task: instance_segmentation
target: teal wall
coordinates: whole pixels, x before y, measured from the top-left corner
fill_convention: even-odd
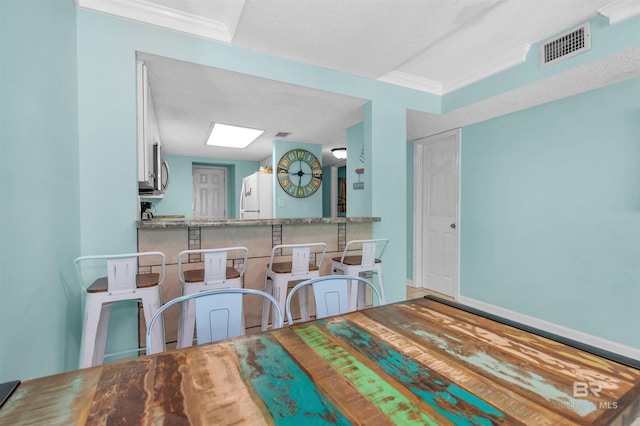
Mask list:
[[[381,222],[373,225],[373,238],[389,238],[389,243],[385,249],[384,260],[385,291],[388,303],[406,299],[406,235],[407,231],[406,210],[406,175],[404,171],[406,156],[406,109],[399,100],[391,98],[372,101],[364,107],[365,173],[365,192],[370,195],[371,215],[382,218]],[[348,213],[352,204],[348,201]]]
[[[604,88],[464,128],[462,133],[461,218],[461,255],[460,290],[462,295],[640,349],[639,323],[640,277],[640,78]]]
[[[78,154],[78,120],[76,58],[76,10],[73,0],[4,1],[0,2],[0,184],[0,382],[15,379],[23,380],[55,373],[76,367],[82,318],[80,312],[80,291],[76,283],[73,261],[80,253],[80,220]],[[105,206],[92,206],[97,210]]]
[[[365,174],[356,175],[356,169],[363,168],[367,171],[365,167],[364,158],[365,143],[364,140],[364,123],[362,122],[347,129],[347,148],[348,154],[346,162],[347,196],[347,216],[354,217],[371,216],[371,198],[363,189],[355,190],[353,184],[357,182],[365,182]]]
[[[331,217],[331,187],[334,183],[332,182],[331,175],[331,165],[322,167],[323,172],[322,179],[322,185],[320,191],[322,195],[322,217]]]
[[[228,218],[239,218],[240,190],[243,178],[259,170],[259,161],[253,161],[229,160],[213,158],[190,157],[171,155],[164,155],[170,170],[170,182],[164,197],[158,200],[152,200],[154,207],[154,214],[161,215],[183,215],[188,218],[192,217],[192,200],[193,192],[192,169],[194,165],[221,167],[227,169],[228,213]]]

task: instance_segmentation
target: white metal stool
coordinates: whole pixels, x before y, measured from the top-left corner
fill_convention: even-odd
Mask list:
[[[352,240],[347,243],[341,256],[332,258],[332,270],[335,275],[339,270],[343,275],[356,276],[369,272],[377,274],[381,299],[380,302],[381,305],[386,303],[385,298],[384,284],[381,258],[389,239],[374,239],[370,240]],[[355,310],[364,308],[366,303],[366,287],[354,281],[351,285],[350,292],[350,309]]]
[[[79,364],[79,368],[83,368],[102,364],[104,360],[111,307],[113,303],[126,300],[140,300],[143,308],[145,323],[149,324],[152,317],[162,304],[160,285],[164,280],[166,264],[165,255],[160,252],[128,253],[127,254],[86,256],[78,257],[75,261],[76,269],[80,284],[83,289],[83,268],[88,267],[88,261],[99,261],[107,266],[107,276],[96,279],[86,290],[83,329]],[[161,260],[161,273],[154,273],[138,274],[138,259],[144,256],[159,256]],[[154,337],[154,341],[164,341],[164,328],[159,326]]]
[[[320,269],[327,250],[327,243],[309,243],[307,244],[285,244],[273,246],[265,278],[265,292],[273,296],[278,302],[280,308],[284,312],[287,293],[288,283],[292,281],[301,281],[320,276]],[[299,296],[300,314],[303,321],[309,321],[309,302],[308,287],[300,289]],[[262,330],[267,330],[270,306],[266,300],[263,304],[262,321]],[[321,258],[314,264],[310,262],[311,250],[315,249],[316,260],[319,253]],[[290,257],[291,261],[274,262],[275,256]]]
[[[178,253],[178,273],[182,286],[182,295],[184,296],[210,290],[232,288],[238,289],[242,287],[242,281],[248,259],[248,249],[244,247],[231,247],[227,248],[187,250]],[[190,300],[181,304],[178,329],[177,348],[189,347],[193,344],[195,324],[195,308],[194,301]],[[188,270],[184,270],[184,256],[198,256],[197,262],[203,262],[204,268]],[[228,259],[243,259],[240,270],[227,265]]]

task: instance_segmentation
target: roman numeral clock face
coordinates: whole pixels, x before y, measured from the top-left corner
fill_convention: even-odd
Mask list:
[[[289,151],[282,156],[278,163],[277,176],[280,186],[290,195],[294,197],[301,198],[308,197],[314,193],[320,188],[322,180],[322,170],[321,165],[317,158],[307,150],[299,149],[295,149]]]

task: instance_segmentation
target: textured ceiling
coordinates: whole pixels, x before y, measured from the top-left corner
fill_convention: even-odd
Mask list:
[[[125,9],[121,0],[75,0],[81,6],[214,39],[259,52],[442,95],[522,62],[526,58],[529,46],[580,24],[604,10],[611,20],[609,10],[623,4],[631,15],[640,13],[640,1],[634,0],[212,0],[128,0]],[[326,164],[330,148],[345,145],[346,128],[361,120],[361,106],[366,101],[153,56],[146,55],[163,143],[170,153],[259,160],[269,156],[272,137],[278,132],[291,132],[290,140],[324,144]],[[637,61],[637,52],[633,49],[615,57],[501,95],[441,116],[410,111],[407,115],[407,137],[414,139],[585,91],[638,75],[631,61]],[[245,150],[204,151],[203,143],[212,120],[266,129],[265,136]]]

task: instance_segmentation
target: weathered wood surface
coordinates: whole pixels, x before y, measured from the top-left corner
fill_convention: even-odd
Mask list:
[[[0,425],[63,425],[78,424],[101,425],[143,424],[186,425],[313,425],[317,424],[408,425],[520,424],[525,425],[629,425],[640,412],[640,371],[546,338],[531,334],[432,300],[416,299],[252,336],[120,362],[24,382],[0,411]],[[574,390],[574,382],[591,383],[589,390]]]

